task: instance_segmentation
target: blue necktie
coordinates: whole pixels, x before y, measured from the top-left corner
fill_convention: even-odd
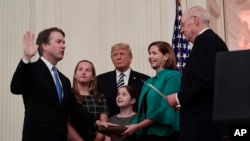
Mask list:
[[[54,75],[56,88],[57,89],[58,97],[61,104],[62,102],[62,86],[61,86],[58,74],[57,69],[54,65],[52,68],[52,70]]]

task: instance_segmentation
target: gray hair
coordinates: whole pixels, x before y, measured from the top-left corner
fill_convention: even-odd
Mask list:
[[[190,15],[191,16],[195,16],[199,18],[203,23],[209,25],[210,21],[210,17],[208,11],[203,8],[199,6],[193,6],[195,7],[191,7],[188,12]]]

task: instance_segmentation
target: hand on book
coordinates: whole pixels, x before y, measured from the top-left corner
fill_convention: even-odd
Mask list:
[[[106,127],[107,128],[109,126],[117,126],[119,125],[108,122],[97,120],[96,119],[95,126],[99,127],[100,126]]]
[[[107,135],[111,134],[115,134],[118,135],[123,133],[127,128],[128,127],[113,124],[112,125],[108,125],[107,127],[102,126],[98,126],[98,132],[100,132]]]

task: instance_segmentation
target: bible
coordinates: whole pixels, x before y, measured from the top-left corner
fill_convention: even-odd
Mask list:
[[[98,126],[98,132],[105,134],[116,134],[123,133],[127,128],[124,126],[108,126],[107,128],[103,126]]]

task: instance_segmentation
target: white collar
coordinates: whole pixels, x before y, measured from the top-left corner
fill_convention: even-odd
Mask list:
[[[43,57],[40,57],[41,59],[46,65],[51,72],[53,65],[47,60]]]
[[[198,35],[202,34],[204,32],[210,28],[204,28]]]
[[[120,72],[121,71],[116,70],[116,74],[117,78],[119,77],[121,73],[123,73],[127,78],[130,74],[131,70],[131,68],[130,68],[124,72]]]

